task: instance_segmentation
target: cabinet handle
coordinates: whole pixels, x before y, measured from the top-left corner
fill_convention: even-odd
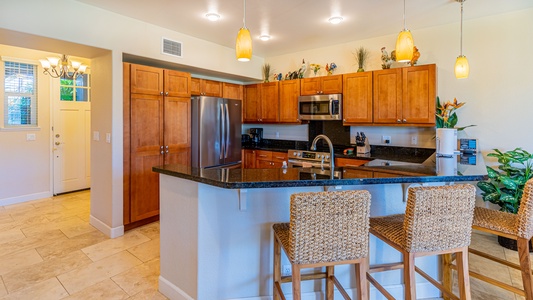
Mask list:
[[[401,120],[399,119],[397,119],[397,123],[401,123]]]
[[[162,156],[164,153],[164,151],[159,152],[161,153]]]
[[[267,155],[259,155],[259,157],[265,157],[266,159]]]
[[[403,119],[403,123],[406,123],[408,121],[405,119]]]
[[[169,92],[166,92],[165,95],[168,96],[169,94]]]
[[[286,158],[282,157],[274,157],[277,159],[283,160]]]
[[[343,122],[346,122],[346,119],[343,119]]]
[[[165,94],[161,91],[160,94],[161,95]]]

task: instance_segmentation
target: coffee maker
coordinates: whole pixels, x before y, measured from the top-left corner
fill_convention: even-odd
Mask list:
[[[250,128],[249,131],[251,138],[252,143],[257,144],[261,143],[263,138],[263,128]]]

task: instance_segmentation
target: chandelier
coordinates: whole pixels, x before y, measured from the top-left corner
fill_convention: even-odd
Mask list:
[[[79,76],[85,73],[87,66],[80,62],[74,61],[69,61],[69,56],[63,54],[61,58],[57,57],[48,57],[45,59],[40,59],[41,64],[44,70],[43,72],[45,75],[49,75],[54,78],[58,78],[62,77],[64,78],[75,79]]]

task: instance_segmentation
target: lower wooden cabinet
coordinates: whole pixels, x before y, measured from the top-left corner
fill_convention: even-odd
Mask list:
[[[242,150],[242,168],[247,169],[251,169],[256,168],[256,150],[253,150],[246,149]]]
[[[373,172],[371,171],[363,170],[348,168],[344,168],[343,170],[343,174],[342,178],[346,179],[347,178],[373,178]]]
[[[360,166],[370,161],[368,160],[357,159],[347,158],[335,158],[335,165],[336,167],[355,166]]]
[[[259,169],[280,168],[283,166],[283,162],[288,160],[288,156],[286,152],[282,152],[262,150],[258,150],[244,149],[242,152],[242,167],[245,169],[255,168]]]

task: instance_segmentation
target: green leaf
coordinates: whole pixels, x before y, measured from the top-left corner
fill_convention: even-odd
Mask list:
[[[501,176],[500,179],[500,180],[505,187],[510,189],[515,190],[518,188],[518,184],[514,180],[510,178],[505,176]]]
[[[496,192],[488,194],[483,198],[484,201],[488,201],[494,203],[498,200],[499,200],[500,194]]]
[[[493,193],[497,191],[493,183],[489,182],[481,181],[482,182],[478,182],[477,185],[483,192],[488,193]]]
[[[501,196],[499,200],[502,202],[511,203],[516,204],[514,203],[518,203],[518,199],[511,195],[505,194]]]
[[[487,165],[486,170],[487,168],[488,177],[492,179],[497,179],[500,175],[500,173],[495,170],[491,167],[488,167]]]

